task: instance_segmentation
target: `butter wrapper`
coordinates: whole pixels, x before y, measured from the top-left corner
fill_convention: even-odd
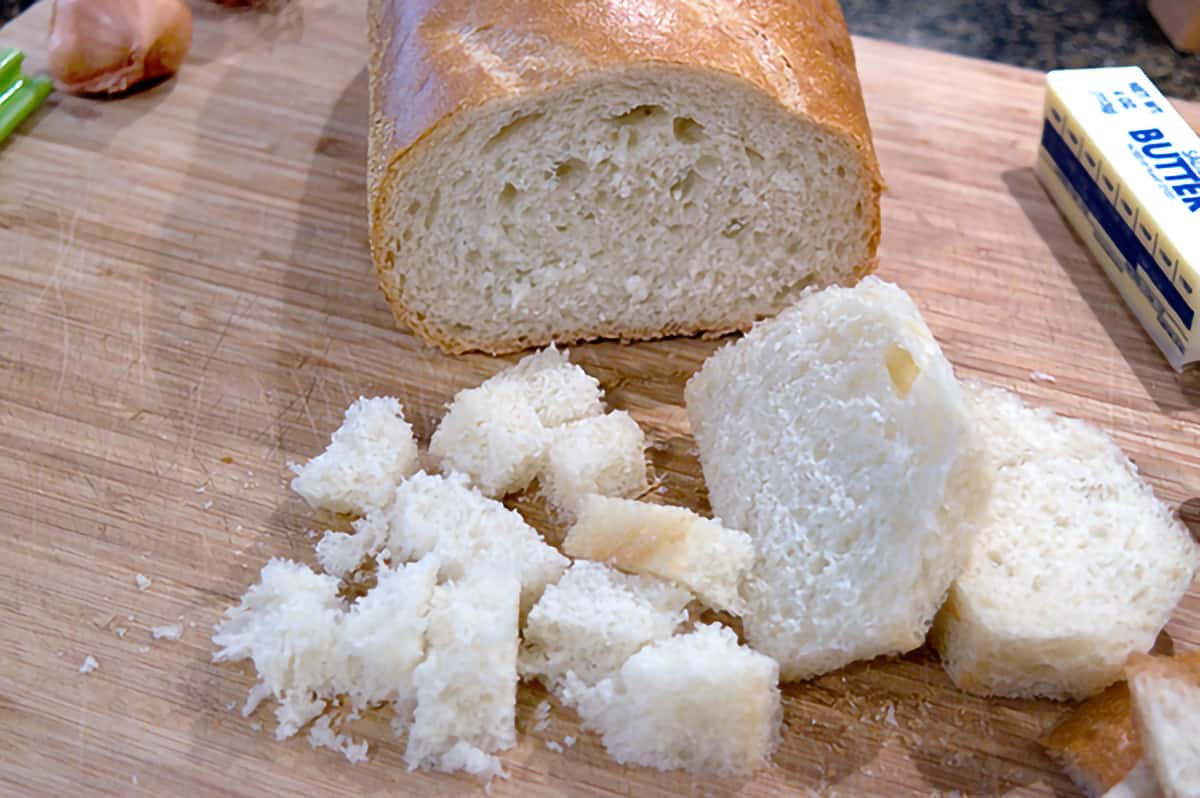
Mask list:
[[[1200,361],[1200,323],[1196,312],[1200,275],[1200,139],[1138,67],[1054,70],[1048,74],[1043,127],[1036,170],[1046,189],[1175,370]]]

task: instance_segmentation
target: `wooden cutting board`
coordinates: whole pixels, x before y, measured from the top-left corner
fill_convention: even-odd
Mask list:
[[[274,742],[269,711],[247,719],[236,713],[253,678],[250,668],[211,664],[210,628],[272,555],[312,561],[311,514],[286,488],[287,463],[319,452],[347,404],[362,393],[400,396],[424,441],[455,390],[478,382],[505,362],[484,356],[449,358],[396,329],[375,286],[365,242],[364,178],[366,99],[364,4],[356,0],[304,0],[277,13],[233,12],[198,2],[194,49],[180,78],[114,103],[55,97],[0,150],[0,481],[4,554],[0,560],[0,792],[6,795],[431,795],[479,793],[471,779],[404,771],[401,747],[377,720],[362,724],[372,760],[354,766],[301,740]],[[911,290],[960,374],[1010,386],[1034,402],[1098,423],[1114,435],[1172,507],[1200,496],[1200,384],[1173,374],[1045,197],[1032,172],[1043,96],[1038,73],[859,39],[860,70],[889,192],[885,199],[881,274]],[[493,785],[493,795],[926,795],[935,793],[1071,795],[1072,786],[1041,754],[1035,738],[1068,709],[1052,702],[975,699],[955,691],[928,649],[904,657],[861,664],[785,690],[785,738],[771,768],[748,780],[700,779],[616,766],[566,710],[556,707],[544,731],[532,728],[541,690],[521,688],[518,746],[504,757],[513,778]],[[674,340],[628,346],[608,343],[577,347],[572,356],[603,381],[612,406],[630,410],[656,443],[650,454],[671,501],[707,510],[682,401],[683,383],[718,343]],[[50,4],[42,3],[0,32],[0,45],[19,45],[41,64]],[[1168,628],[1167,646],[1200,647],[1200,593],[1191,592]],[[182,623],[179,642],[152,640],[151,626]],[[561,756],[545,747],[568,734],[580,740]],[[1200,122],[1200,105],[1178,104],[1193,124]],[[1054,384],[1030,381],[1034,370],[1056,376]],[[99,667],[85,676],[78,669],[89,654]]]

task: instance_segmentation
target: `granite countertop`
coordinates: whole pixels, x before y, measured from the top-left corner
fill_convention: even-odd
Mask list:
[[[855,34],[1016,65],[1043,71],[1059,68],[1136,65],[1141,67],[1167,96],[1200,101],[1200,55],[1175,51],[1141,0],[927,0],[840,0],[850,27]]]
[[[1182,53],[1173,49],[1146,8],[1146,0],[915,0],[841,0],[852,33],[1007,63],[1044,71],[1055,68],[1130,65],[1141,66],[1166,95],[1200,101],[1200,55]],[[0,20],[8,20],[32,0],[0,0]]]

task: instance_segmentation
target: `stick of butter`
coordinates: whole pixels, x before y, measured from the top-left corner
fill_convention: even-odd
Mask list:
[[[1196,313],[1200,278],[1200,140],[1139,67],[1056,70],[1048,73],[1044,123],[1036,170],[1047,191],[1088,246],[1139,320],[1177,371],[1200,360],[1200,326]]]

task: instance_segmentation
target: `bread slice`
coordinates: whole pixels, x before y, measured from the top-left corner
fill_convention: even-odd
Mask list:
[[[569,673],[589,686],[613,673],[633,654],[647,644],[670,637],[688,617],[685,608],[692,598],[687,591],[669,582],[648,576],[627,575],[604,564],[581,560],[575,562],[556,584],[550,586],[528,614],[523,633],[524,640],[520,656],[520,670],[523,677],[538,679],[549,689],[560,694]]]
[[[583,499],[590,494],[620,497],[636,497],[648,489],[644,433],[633,418],[625,411],[616,411],[575,421],[552,431],[539,481],[551,505],[572,518]]]
[[[618,763],[651,766],[660,770],[683,769],[694,773],[747,774],[765,765],[780,738],[781,708],[777,665],[772,659],[739,644],[736,636],[729,628],[704,624],[689,634],[677,636],[649,645],[631,656],[616,674],[590,688],[573,679],[567,688],[568,700],[576,706],[585,727],[599,733],[608,752]]]
[[[644,8],[526,0],[414,5],[407,0],[372,0],[369,14],[371,113],[368,168],[372,248],[380,283],[398,320],[448,351],[514,351],[528,346],[601,337],[629,339],[741,329],[792,304],[807,285],[852,281],[872,268],[879,237],[879,176],[846,25],[837,4],[820,0],[752,4],[659,0]]]
[[[290,486],[312,507],[339,513],[360,515],[387,502],[400,482],[420,468],[417,445],[411,427],[405,420],[400,402],[390,397],[359,398],[346,411],[343,423],[335,433],[325,451],[302,466],[293,466],[296,475]]]
[[[1124,780],[1141,758],[1143,752],[1134,728],[1128,685],[1123,681],[1114,684],[1086,701],[1057,724],[1041,741],[1049,756],[1060,764],[1066,773],[1085,794],[1093,798],[1103,795]]]
[[[517,671],[519,583],[511,577],[494,575],[481,568],[459,581],[436,588],[429,616],[426,659],[415,669],[413,679],[416,696],[414,720],[408,736],[405,760],[410,770],[426,767],[444,771],[463,770],[486,779],[504,773],[495,753],[512,747],[516,743],[515,714]]]
[[[253,661],[259,681],[250,692],[242,714],[250,715],[264,698],[273,697],[278,701],[276,739],[287,739],[325,710],[329,701],[339,692],[346,666],[341,647],[344,603],[338,596],[339,581],[333,576],[314,573],[308,566],[288,560],[272,559],[261,570],[259,582],[248,590],[238,606],[227,610],[212,639],[217,648],[213,662]]]
[[[430,452],[440,460],[442,469],[466,474],[485,495],[497,497],[525,489],[541,469],[546,448],[551,442],[550,428],[603,412],[600,389],[596,380],[568,360],[566,353],[550,348],[526,358],[475,388],[459,391],[431,439]]]
[[[752,536],[757,561],[745,583],[744,631],[751,645],[778,660],[785,680],[803,679],[855,661],[917,648],[970,548],[971,520],[987,487],[972,420],[953,372],[910,297],[894,285],[869,277],[853,289],[837,287],[806,294],[797,305],[711,357],[686,386],[686,400],[714,515]]]
[[[1165,798],[1195,798],[1200,795],[1200,650],[1170,657],[1131,656],[1126,669],[1133,701],[1133,717],[1149,764]]]
[[[719,521],[706,519],[685,508],[651,504],[632,500],[589,495],[579,505],[578,521],[569,529],[562,548],[570,556],[608,563],[626,571],[651,575],[675,581],[687,588],[709,607],[738,614],[743,606],[738,594],[739,583],[749,570],[754,560],[754,544],[745,533],[725,528]]]
[[[957,579],[931,636],[954,683],[978,694],[1015,697],[1084,698],[1119,679],[1129,654],[1148,650],[1193,579],[1199,553],[1189,534],[1138,475],[1136,468],[1104,432],[1091,425],[1027,406],[1011,392],[971,383],[965,389],[995,474],[993,493],[974,540],[967,566]]]
[[[317,559],[328,572],[341,576],[361,564],[365,558],[386,552],[391,562],[413,561],[432,554],[438,561],[441,580],[462,579],[472,565],[482,563],[496,571],[513,575],[521,583],[521,611],[527,611],[547,586],[557,580],[570,561],[542,540],[537,531],[526,523],[520,514],[472,489],[463,475],[438,476],[419,472],[399,487],[390,504],[356,522],[354,535],[328,531],[317,546]]]

